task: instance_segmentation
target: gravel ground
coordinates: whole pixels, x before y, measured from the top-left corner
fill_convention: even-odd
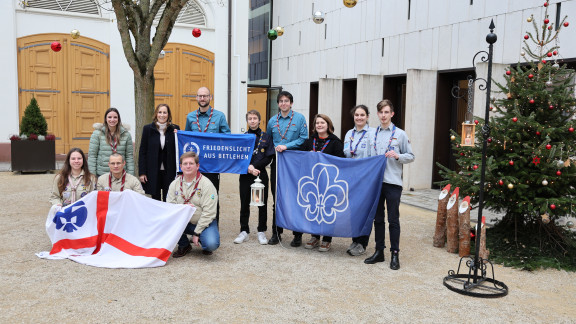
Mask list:
[[[239,230],[237,175],[223,175],[221,187],[221,247],[211,256],[203,256],[196,247],[187,257],[169,260],[166,266],[152,269],[102,269],[83,265],[67,260],[45,260],[37,258],[34,253],[52,248],[43,226],[49,207],[47,201],[54,174],[21,175],[9,172],[0,172],[0,203],[2,207],[0,237],[0,288],[3,296],[0,302],[0,320],[5,323],[28,322],[199,322],[471,322],[493,323],[497,321],[524,323],[528,322],[571,323],[576,322],[576,274],[548,269],[531,273],[495,265],[496,279],[508,284],[510,292],[505,298],[483,299],[463,296],[444,288],[442,280],[448,270],[457,268],[459,257],[431,245],[436,213],[402,204],[401,270],[391,271],[387,262],[374,265],[363,265],[364,256],[351,258],[345,252],[351,240],[335,237],[332,250],[328,253],[288,247],[291,235],[284,235],[284,246],[260,246],[256,237],[256,216],[251,219],[252,232],[250,241],[237,246],[232,242]],[[368,251],[373,252],[373,239]]]

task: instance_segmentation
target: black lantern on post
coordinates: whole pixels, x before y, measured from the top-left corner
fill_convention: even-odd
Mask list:
[[[473,259],[466,257],[461,258],[457,271],[450,270],[444,280],[444,285],[451,290],[461,294],[477,297],[493,298],[506,296],[508,293],[508,288],[503,282],[497,281],[494,277],[494,268],[490,261],[479,256],[480,250],[480,244],[482,233],[480,229],[482,222],[482,216],[484,201],[484,191],[486,168],[486,161],[487,141],[490,135],[489,118],[490,97],[492,73],[493,49],[493,45],[497,40],[497,35],[492,32],[495,28],[493,19],[489,27],[490,33],[486,36],[486,40],[489,45],[489,52],[481,51],[474,55],[473,66],[477,55],[481,53],[488,54],[487,58],[484,56],[480,59],[485,62],[488,61],[488,72],[486,80],[479,78],[473,79],[472,82],[479,80],[486,82],[486,94],[485,123],[482,129],[483,142],[482,153],[481,176],[479,187],[478,228],[475,239],[475,254]],[[469,269],[459,273],[463,260],[466,259],[465,266]],[[490,265],[492,274],[491,277],[487,277],[488,267]],[[484,283],[493,283],[490,285],[484,285]],[[462,133],[463,139],[466,134]]]

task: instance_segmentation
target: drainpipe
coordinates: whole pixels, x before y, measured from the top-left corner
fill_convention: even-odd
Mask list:
[[[228,66],[227,95],[227,103],[228,107],[227,109],[228,123],[229,126],[231,122],[231,90],[232,92],[231,85],[231,79],[232,75],[231,74],[232,64],[231,59],[232,61],[232,50],[231,46],[232,38],[232,0],[228,0]]]

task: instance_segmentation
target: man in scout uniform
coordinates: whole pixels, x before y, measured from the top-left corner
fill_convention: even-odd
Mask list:
[[[109,166],[110,172],[102,175],[98,178],[97,186],[97,190],[102,191],[110,191],[121,192],[127,189],[131,190],[144,195],[145,193],[138,178],[128,173],[124,169],[126,163],[122,155],[118,153],[114,153],[110,155],[108,164]]]

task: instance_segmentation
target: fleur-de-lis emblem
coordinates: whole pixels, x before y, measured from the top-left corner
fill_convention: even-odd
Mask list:
[[[87,209],[83,201],[79,201],[61,211],[57,212],[52,221],[56,224],[56,229],[59,230],[61,229],[66,232],[70,233],[77,230],[83,226],[86,221],[87,217]]]
[[[305,216],[308,221],[315,221],[319,224],[323,223],[330,224],[334,223],[336,219],[337,213],[346,210],[348,206],[348,182],[338,179],[339,173],[339,169],[334,165],[319,163],[312,168],[312,175],[302,177],[298,183],[298,204],[305,209]]]

